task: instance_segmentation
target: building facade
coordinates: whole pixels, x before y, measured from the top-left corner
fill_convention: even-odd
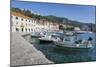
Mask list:
[[[24,15],[20,13],[15,12],[11,12],[11,20],[12,24],[11,22],[12,32],[28,32],[28,33],[32,32],[36,32],[49,31],[54,31],[59,30],[59,24],[51,22],[48,21],[44,19],[42,20],[38,20]]]
[[[82,30],[78,27],[74,27],[74,31],[79,31]]]

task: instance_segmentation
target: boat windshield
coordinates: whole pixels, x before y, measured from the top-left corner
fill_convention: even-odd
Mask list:
[[[50,36],[57,39],[57,38],[61,38],[60,37],[59,35],[52,35]]]
[[[69,38],[65,38],[64,41],[71,41],[71,39]]]

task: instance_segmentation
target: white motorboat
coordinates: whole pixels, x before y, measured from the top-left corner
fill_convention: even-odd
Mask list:
[[[40,41],[40,43],[52,43],[57,40],[57,39],[59,36],[57,33],[53,32],[49,32],[45,33],[46,34],[42,37],[38,38]]]
[[[40,38],[41,36],[39,32],[33,32],[35,33],[31,33],[31,37],[34,38]]]
[[[52,34],[54,33],[48,32],[44,34],[46,35],[42,36],[44,37],[38,38],[40,41],[40,43],[52,43],[53,41]]]
[[[61,38],[59,37],[55,39],[54,43],[56,46],[68,48],[73,49],[89,49],[93,47],[93,43],[92,40],[94,40],[90,37],[86,40],[82,39],[84,40],[80,39],[78,39],[77,35],[68,35],[66,36],[65,34],[63,38]]]
[[[52,42],[51,36],[47,36],[39,38],[38,38],[40,41],[40,43],[52,43],[53,41]]]

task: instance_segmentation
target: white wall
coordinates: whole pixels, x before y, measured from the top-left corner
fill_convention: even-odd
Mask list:
[[[19,29],[18,33],[19,32],[22,32],[21,24],[22,26],[22,23],[24,27],[23,28],[23,32],[27,32],[29,33],[29,32],[33,32],[31,29],[34,29],[34,26],[32,26],[37,24],[32,22],[35,20],[27,19],[20,17],[18,17],[17,15],[18,19],[16,19],[16,16],[14,16],[13,14],[11,19],[12,21],[12,32],[17,32],[16,30],[17,27]],[[21,20],[22,19],[24,20]],[[27,20],[27,21],[26,22],[26,20]],[[29,23],[29,21],[30,21],[30,22]],[[27,28],[27,31],[26,30]],[[30,31],[29,30],[30,28]]]

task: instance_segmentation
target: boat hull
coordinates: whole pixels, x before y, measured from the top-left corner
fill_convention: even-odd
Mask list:
[[[45,44],[54,42],[51,40],[45,40],[39,39],[40,44]]]
[[[54,43],[57,47],[61,49],[65,49],[69,51],[87,51],[88,49],[88,51],[92,49],[92,47],[83,47],[71,46],[62,44],[58,42],[54,42]]]
[[[32,38],[40,38],[42,36],[35,36],[31,35]]]
[[[58,48],[63,49],[69,51],[88,51],[92,48],[82,48],[70,47],[66,47],[58,45],[56,45]]]

